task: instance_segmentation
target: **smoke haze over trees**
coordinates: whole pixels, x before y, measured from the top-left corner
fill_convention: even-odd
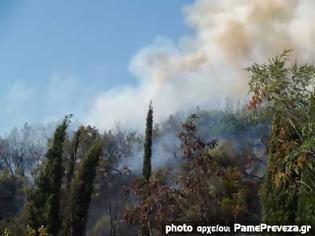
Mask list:
[[[138,51],[130,61],[129,68],[137,83],[98,92],[90,99],[84,116],[65,115],[64,119],[45,125],[25,125],[0,136],[0,234],[30,236],[104,236],[133,235],[152,236],[164,234],[164,225],[168,223],[232,224],[236,222],[244,224],[308,224],[315,228],[315,68],[314,52],[315,33],[313,29],[315,2],[311,0],[236,0],[197,0],[183,8],[184,19],[191,31],[174,41],[164,37],[157,37],[152,43]],[[21,94],[21,101],[26,100],[28,93]],[[75,87],[69,86],[69,94]]]

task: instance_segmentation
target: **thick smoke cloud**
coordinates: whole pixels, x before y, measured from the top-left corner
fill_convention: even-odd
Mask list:
[[[93,104],[86,118],[87,122],[92,123],[101,128],[111,128],[117,120],[129,127],[142,129],[149,100],[153,100],[156,116],[158,121],[179,110],[188,109],[196,106],[217,108],[223,105],[222,101],[227,97],[235,99],[244,99],[247,93],[247,86],[248,76],[243,69],[255,62],[263,62],[268,58],[280,53],[285,49],[294,49],[293,57],[301,62],[305,60],[313,61],[314,57],[315,29],[312,25],[315,20],[315,2],[311,0],[232,0],[198,0],[183,9],[184,20],[193,30],[192,35],[184,36],[175,41],[165,38],[157,38],[148,46],[140,50],[132,59],[129,66],[131,72],[138,81],[138,85],[115,88],[98,95]]]

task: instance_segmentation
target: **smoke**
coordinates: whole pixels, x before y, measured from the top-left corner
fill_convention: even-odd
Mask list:
[[[311,26],[315,19],[313,12],[315,8],[315,2],[311,0],[264,0],[198,0],[183,9],[184,19],[188,26],[192,28],[192,34],[180,38],[176,41],[162,37],[157,38],[149,45],[141,49],[131,60],[129,67],[130,71],[138,82],[136,86],[129,86],[112,89],[98,95],[87,114],[86,121],[104,129],[113,127],[117,121],[132,128],[143,129],[143,124],[149,100],[153,100],[157,122],[165,119],[169,114],[197,106],[211,108],[221,108],[223,100],[227,97],[234,99],[246,99],[248,76],[243,69],[255,62],[263,62],[268,58],[280,53],[285,49],[294,49],[294,59],[314,61],[315,28]]]
[[[166,167],[171,168],[175,168],[179,166],[178,164],[181,163],[180,146],[180,142],[177,136],[178,132],[166,132],[161,134],[161,137],[155,138],[152,147],[152,167],[154,170]],[[141,174],[143,161],[143,155],[144,153],[143,146],[135,146],[132,155],[127,158],[123,159],[119,164],[118,169],[124,169],[126,166],[134,174]]]

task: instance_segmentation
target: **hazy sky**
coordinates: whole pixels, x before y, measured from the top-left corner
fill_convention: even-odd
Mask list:
[[[189,111],[197,106],[208,109],[223,108],[225,98],[246,101],[248,94],[248,86],[249,74],[243,69],[254,63],[261,63],[287,49],[293,49],[292,61],[315,63],[315,29],[313,25],[315,21],[315,0],[309,0],[123,0],[4,0],[0,0],[0,133],[8,131],[15,125],[22,126],[24,122],[45,122],[60,120],[66,114],[72,113],[78,121],[94,125],[101,129],[108,129],[113,127],[117,121],[129,128],[143,130],[146,112],[150,100],[153,100],[155,122],[159,122],[178,111]]]
[[[129,63],[133,55],[141,48],[145,46],[160,35],[174,39],[190,30],[184,25],[181,9],[183,5],[192,2],[188,0],[155,1],[139,0],[89,0],[1,0],[0,6],[0,133],[6,132],[15,126],[20,126],[25,122],[44,122],[61,118],[68,113],[74,113],[79,120],[89,108],[90,103],[96,94],[114,87],[136,82],[128,70]]]

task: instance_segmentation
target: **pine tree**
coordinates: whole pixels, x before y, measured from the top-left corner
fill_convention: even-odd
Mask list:
[[[47,227],[49,233],[53,235],[57,235],[60,227],[60,192],[62,180],[64,172],[62,156],[63,152],[63,145],[66,134],[66,130],[70,122],[70,116],[66,116],[61,124],[56,128],[51,145],[48,150],[43,168],[35,182],[37,187],[29,194],[28,203],[31,219],[30,219],[32,228],[39,228],[43,226]]]
[[[102,149],[102,141],[100,138],[96,138],[87,153],[85,157],[82,161],[78,174],[74,180],[72,192],[72,201],[71,206],[72,213],[71,226],[71,235],[76,236],[81,236],[85,235],[86,228],[86,224],[88,217],[88,211],[92,193],[93,191],[93,183],[96,175],[96,171],[99,159],[101,155]]]
[[[151,174],[151,167],[152,147],[152,143],[153,123],[153,111],[152,102],[150,102],[149,109],[147,114],[146,123],[145,137],[144,148],[143,170],[143,175],[144,179],[148,182],[150,178]]]

